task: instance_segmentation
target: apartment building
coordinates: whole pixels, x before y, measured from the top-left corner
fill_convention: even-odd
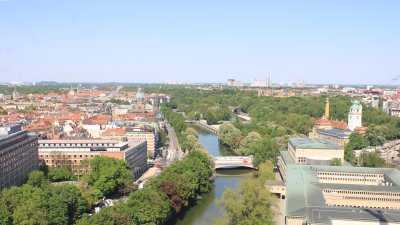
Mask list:
[[[149,132],[145,131],[137,130],[133,128],[115,128],[113,129],[108,129],[104,132],[102,134],[101,138],[104,139],[112,139],[121,141],[136,142],[140,142],[147,141],[147,149],[149,152],[153,152],[156,148],[157,136],[158,135],[157,131],[153,132]]]
[[[0,190],[16,185],[20,185],[24,183],[28,177],[29,173],[34,170],[38,169],[39,164],[38,153],[38,140],[36,136],[26,131],[22,131],[20,125],[7,125],[9,126],[0,127]]]
[[[79,176],[87,173],[90,169],[90,168],[87,162],[96,156],[100,156],[111,157],[126,161],[136,179],[144,172],[145,166],[147,163],[147,141],[135,142],[121,142],[117,140],[84,139],[86,140],[39,140],[39,158],[50,167],[57,167],[66,166],[70,167],[73,173]]]

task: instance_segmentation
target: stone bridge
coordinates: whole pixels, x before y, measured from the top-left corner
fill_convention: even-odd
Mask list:
[[[186,120],[185,122],[190,124],[194,124],[203,128],[204,129],[208,130],[208,131],[213,133],[216,134],[218,133],[219,125],[208,125],[206,121],[204,120],[199,121],[197,120]]]
[[[256,168],[253,164],[253,156],[223,156],[219,157],[214,157],[215,167],[215,169],[227,168],[238,167],[248,167],[246,168],[256,169]]]

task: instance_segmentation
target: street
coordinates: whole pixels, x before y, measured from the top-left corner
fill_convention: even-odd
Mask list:
[[[180,160],[182,159],[184,154],[182,152],[178,142],[176,134],[173,127],[167,122],[165,124],[168,132],[169,142],[168,152],[167,159],[167,165],[175,161]]]

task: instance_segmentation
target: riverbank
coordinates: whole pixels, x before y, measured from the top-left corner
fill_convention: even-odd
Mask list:
[[[208,225],[213,224],[213,221],[224,216],[224,208],[216,204],[216,200],[221,198],[222,194],[227,187],[236,189],[238,184],[241,180],[254,177],[252,170],[246,169],[229,169],[227,170],[217,170],[213,186],[210,192],[201,194],[199,199],[178,216],[169,221],[166,225]],[[199,140],[211,156],[223,156],[232,155],[234,152],[223,144],[219,144],[217,135],[207,131],[199,127],[193,125],[192,128],[196,130]]]

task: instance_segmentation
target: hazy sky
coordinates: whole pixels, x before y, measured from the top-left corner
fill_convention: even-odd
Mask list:
[[[149,0],[136,1],[132,0],[0,0],[0,81],[36,81],[111,82],[165,82],[170,81],[193,82],[224,82],[229,78],[250,82],[255,79],[262,79],[271,74],[273,82],[295,82],[300,78],[310,83],[386,83],[400,73],[400,1],[352,0],[281,1],[225,0],[178,1],[168,0],[153,1]]]

